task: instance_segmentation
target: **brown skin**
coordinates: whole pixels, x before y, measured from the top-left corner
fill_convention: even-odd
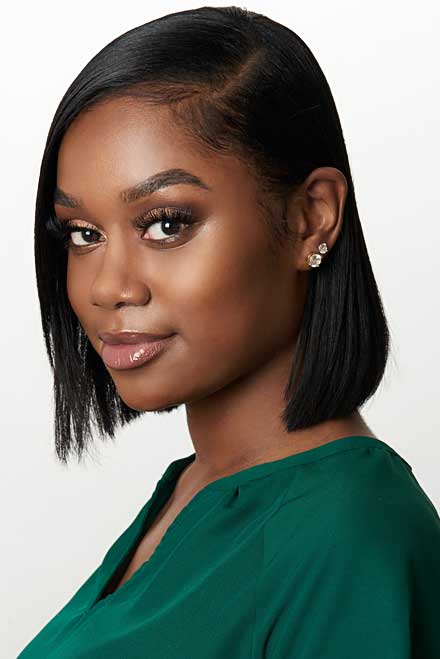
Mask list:
[[[175,124],[164,107],[154,107],[120,98],[99,106],[76,118],[63,138],[58,157],[57,186],[84,202],[81,210],[54,205],[58,217],[95,230],[94,245],[69,249],[67,283],[70,302],[97,353],[101,353],[100,331],[114,329],[177,334],[168,348],[156,359],[130,371],[107,368],[123,401],[133,409],[153,411],[185,404],[189,431],[197,458],[180,476],[165,516],[169,522],[197,491],[213,480],[257,464],[283,458],[349,435],[374,435],[358,412],[346,418],[326,422],[288,434],[279,418],[286,403],[283,398],[311,274],[305,258],[324,240],[331,252],[341,230],[347,187],[345,176],[333,167],[316,168],[290,200],[288,217],[302,237],[283,246],[275,257],[269,246],[268,228],[260,220],[262,209],[257,203],[258,185],[249,168],[232,156],[203,155]],[[120,191],[157,172],[170,168],[183,168],[202,178],[213,191],[182,184],[169,187],[128,205],[119,198]],[[181,236],[174,244],[160,245],[156,240],[168,236],[160,222],[143,231],[129,222],[140,212],[171,205],[192,207],[199,222],[186,233],[175,223],[173,233]]]

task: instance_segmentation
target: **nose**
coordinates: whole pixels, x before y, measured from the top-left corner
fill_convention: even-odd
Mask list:
[[[111,249],[108,245],[103,252],[99,268],[93,281],[90,292],[92,305],[113,309],[126,304],[139,306],[147,303],[151,295],[149,286],[145,280],[145,276],[139,273],[135,258],[120,243],[117,247],[115,243]]]

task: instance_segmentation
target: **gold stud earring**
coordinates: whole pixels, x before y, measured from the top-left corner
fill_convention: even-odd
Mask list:
[[[327,244],[324,242],[318,246],[318,253],[311,253],[306,257],[306,261],[308,265],[309,265],[313,268],[319,267],[321,263],[322,259],[322,255],[328,252]]]

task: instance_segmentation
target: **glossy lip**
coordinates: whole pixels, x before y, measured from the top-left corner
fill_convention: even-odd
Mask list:
[[[173,334],[166,337],[152,341],[151,339],[133,344],[121,343],[113,344],[104,341],[101,348],[101,357],[107,367],[117,370],[123,370],[136,368],[144,364],[160,354],[168,345],[170,340],[176,334]]]
[[[113,332],[111,331],[103,331],[98,333],[99,338],[105,343],[114,345],[115,344],[129,344],[133,345],[142,343],[153,342],[167,338],[175,334],[155,334],[128,330],[126,331]]]

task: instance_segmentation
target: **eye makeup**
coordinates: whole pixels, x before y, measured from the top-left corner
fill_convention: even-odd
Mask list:
[[[166,229],[159,229],[162,231],[173,231],[173,227],[181,225],[184,229],[178,230],[177,234],[166,235],[166,238],[152,239],[147,239],[148,242],[163,244],[170,244],[179,241],[182,235],[186,233],[196,222],[193,211],[190,207],[162,207],[143,212],[134,219],[134,224],[136,228],[146,231],[155,224],[167,225]],[[99,240],[92,240],[81,245],[75,242],[72,238],[73,234],[87,235],[90,239],[94,234],[98,236],[100,235],[98,231],[94,229],[92,225],[80,225],[71,220],[61,220],[55,215],[51,215],[45,223],[46,230],[56,241],[60,242],[64,249],[74,248],[75,249],[81,249],[90,245],[95,245]]]

